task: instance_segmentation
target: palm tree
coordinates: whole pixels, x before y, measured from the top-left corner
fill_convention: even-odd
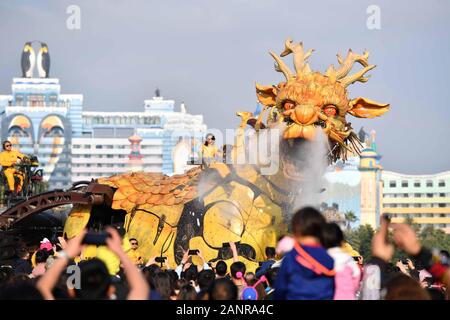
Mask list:
[[[349,229],[350,229],[352,223],[356,222],[358,219],[354,212],[352,211],[348,211],[343,215],[345,216],[346,224],[346,228]]]

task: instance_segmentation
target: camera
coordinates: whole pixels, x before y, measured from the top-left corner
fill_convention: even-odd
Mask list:
[[[164,263],[167,258],[168,257],[156,257],[155,260],[155,262],[160,263]]]
[[[189,250],[188,254],[191,255],[197,255],[199,251],[198,249],[193,249],[195,250]]]
[[[106,239],[111,237],[109,233],[105,232],[91,232],[86,234],[82,241],[82,244],[101,245],[106,245]]]
[[[408,265],[408,259],[403,259],[401,260],[402,264],[407,265]]]

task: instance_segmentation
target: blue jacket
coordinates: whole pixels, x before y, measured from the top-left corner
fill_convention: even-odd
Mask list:
[[[324,274],[318,274],[311,269],[306,267],[297,261],[298,253],[295,248],[284,256],[282,263],[275,282],[275,300],[332,300],[334,295],[334,276],[328,276]],[[309,255],[328,270],[332,270],[334,266],[334,261],[332,257],[328,255],[327,251],[323,248],[319,246],[309,246],[301,245],[300,247]]]
[[[274,260],[267,260],[263,262],[262,262],[259,270],[255,274],[257,278],[259,278],[265,274],[272,266],[276,261]]]

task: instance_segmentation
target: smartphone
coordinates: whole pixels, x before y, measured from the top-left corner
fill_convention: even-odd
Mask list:
[[[224,243],[222,244],[222,248],[229,248],[230,246],[229,242]],[[241,242],[239,241],[234,243],[236,244],[237,245]]]
[[[105,232],[98,232],[96,233],[87,233],[84,238],[82,242],[83,244],[102,245],[106,245],[106,239],[110,237],[110,234]]]
[[[198,249],[193,249],[195,250],[189,250],[188,254],[191,255],[197,255],[199,251]]]
[[[168,257],[156,257],[155,260],[155,262],[160,263],[164,263],[167,258]]]

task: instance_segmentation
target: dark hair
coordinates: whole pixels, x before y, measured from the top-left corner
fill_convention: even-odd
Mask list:
[[[421,287],[419,283],[415,280],[408,276],[403,274],[400,274],[395,276],[390,280],[386,284],[386,289],[387,291],[385,299],[388,300],[430,300],[430,297],[427,291]]]
[[[291,222],[292,230],[293,234],[297,236],[312,236],[322,240],[322,231],[326,221],[323,215],[319,211],[312,207],[306,207],[297,211],[294,215]]]
[[[238,296],[238,289],[236,285],[230,280],[226,278],[221,278],[223,279],[219,279],[215,280],[210,288],[209,293],[210,300],[237,300]]]
[[[83,261],[79,263],[80,273],[80,277],[81,281],[79,289],[75,289],[76,296],[80,299],[86,300],[103,299],[107,299],[108,290],[112,282],[110,275],[106,266],[104,262],[96,257],[92,259]]]
[[[27,249],[23,247],[21,247],[17,249],[16,252],[17,257],[22,259],[26,257],[29,253]]]
[[[197,282],[201,290],[204,290],[208,288],[212,284],[215,279],[215,275],[213,271],[209,269],[207,270],[202,270],[198,275]]]
[[[204,145],[207,146],[208,146],[208,142],[207,140],[208,136],[211,136],[213,141],[214,139],[215,141],[215,137],[212,133],[208,133],[205,138],[205,140]]]
[[[433,300],[446,300],[445,297],[445,291],[439,288],[430,287],[425,289],[430,296],[432,301]]]
[[[215,268],[216,272],[216,274],[222,277],[226,275],[228,267],[225,261],[221,260],[219,260],[216,264]]]
[[[240,272],[242,273],[242,277],[244,276],[246,271],[246,267],[244,263],[240,261],[237,261],[232,264],[230,268],[231,274],[231,276],[235,279],[237,279],[237,273]]]
[[[139,243],[137,239],[135,238],[130,238],[129,241],[130,242],[134,240],[135,241]]]
[[[39,249],[36,253],[35,258],[36,263],[45,263],[49,255],[48,251],[44,249],[40,250]]]
[[[327,223],[323,228],[322,241],[323,239],[323,246],[326,248],[340,247],[342,244],[344,240],[344,235],[340,227],[335,223]]]
[[[173,287],[175,283],[179,278],[179,277],[175,270],[172,269],[164,271],[169,275],[169,276],[171,284],[171,287]]]
[[[174,292],[176,290],[180,290],[181,288],[182,287],[189,284],[189,283],[186,279],[182,278],[180,279],[179,279],[174,282],[173,288]]]
[[[151,265],[146,267],[144,267],[142,271],[151,289],[155,289],[154,279],[154,275],[159,272],[162,272],[162,270],[158,265],[154,264]]]
[[[275,248],[273,247],[266,247],[265,250],[265,254],[267,258],[274,258],[276,254]]]
[[[186,279],[188,281],[197,281],[198,273],[197,266],[193,264],[189,267],[189,268],[182,273],[182,277]]]
[[[10,144],[12,143],[8,140],[5,140],[2,144],[2,146],[3,150],[7,150],[6,149],[5,145],[8,143]]]
[[[154,274],[154,283],[155,289],[159,294],[163,300],[168,300],[170,296],[171,290],[171,283],[169,274],[165,272],[158,272]]]
[[[197,296],[197,295],[196,291],[194,287],[188,284],[181,287],[177,297],[177,300],[196,300]]]
[[[7,283],[14,275],[14,270],[12,267],[8,266],[4,266],[0,267],[0,285]]]
[[[41,294],[35,286],[32,281],[21,281],[16,283],[7,285],[2,287],[0,291],[0,300],[44,300]]]

